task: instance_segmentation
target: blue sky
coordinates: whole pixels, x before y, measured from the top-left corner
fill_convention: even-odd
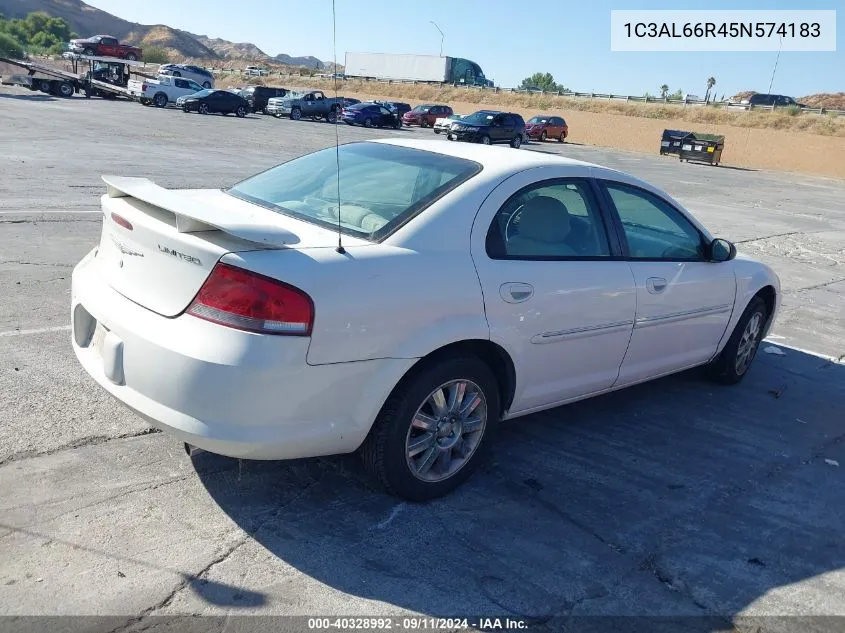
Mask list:
[[[593,0],[587,3],[556,0],[523,3],[510,0],[436,0],[384,2],[369,0],[337,0],[337,59],[342,64],[345,51],[361,51],[439,54],[440,34],[429,21],[433,19],[445,33],[444,54],[472,59],[500,86],[512,87],[534,72],[551,72],[558,82],[573,90],[639,95],[647,91],[655,95],[661,84],[703,96],[707,77],[717,78],[716,95],[731,95],[741,90],[767,91],[775,60],[776,52],[664,53],[610,52],[610,9],[837,9],[837,52],[782,52],[771,91],[798,97],[817,92],[845,91],[845,4],[840,0],[795,3],[784,0],[750,1],[738,5],[728,0],[674,2]],[[313,55],[324,60],[332,59],[332,17],[330,0],[310,0],[306,2],[246,0],[87,0],[90,4],[129,20],[147,24],[162,23],[189,31],[234,41],[250,41],[269,54]]]

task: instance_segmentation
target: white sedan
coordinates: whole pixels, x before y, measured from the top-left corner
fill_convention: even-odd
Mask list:
[[[618,171],[547,154],[437,141],[385,141],[343,144],[297,158],[223,190],[166,190],[143,178],[107,177],[101,242],[74,269],[72,287],[73,346],[80,363],[101,386],[155,426],[198,448],[238,458],[287,459],[361,451],[367,469],[391,492],[413,501],[448,493],[470,475],[489,448],[496,423],[705,364],[721,382],[737,383],[747,372],[780,304],[780,280],[768,266],[738,255],[730,241],[714,238],[680,204],[658,189]]]

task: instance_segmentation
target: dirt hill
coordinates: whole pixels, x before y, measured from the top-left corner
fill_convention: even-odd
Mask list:
[[[165,25],[144,25],[128,21],[89,5],[79,0],[0,0],[0,13],[10,18],[22,18],[33,11],[43,11],[51,15],[63,18],[69,22],[71,29],[82,38],[97,34],[110,34],[128,43],[144,47],[156,46],[166,49],[176,62],[184,59],[223,60],[237,60],[266,62],[276,60],[281,63],[304,66],[317,69],[323,68],[323,63],[315,57],[291,57],[282,53],[274,59],[252,43],[235,43],[218,38],[210,38],[204,35],[197,35]]]

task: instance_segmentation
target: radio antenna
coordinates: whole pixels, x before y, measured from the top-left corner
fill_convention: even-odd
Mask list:
[[[334,125],[336,141],[337,190],[338,212],[337,218],[338,222],[338,243],[335,251],[340,254],[345,254],[345,250],[342,244],[341,205],[340,180],[339,134],[339,127],[337,117],[339,113],[335,109],[335,116]],[[335,107],[338,103],[338,80],[336,46],[336,13],[335,0],[332,0],[333,36],[333,76],[335,99]]]

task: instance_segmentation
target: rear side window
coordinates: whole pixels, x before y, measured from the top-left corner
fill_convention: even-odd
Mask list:
[[[588,182],[578,179],[556,179],[531,185],[514,194],[500,209],[489,228],[486,242],[488,255],[494,259],[550,260],[572,258],[602,258],[611,256],[610,249],[603,221]]]
[[[380,143],[353,143],[330,148],[297,158],[237,184],[228,190],[229,194],[281,213],[335,230],[340,226],[341,232],[375,241],[383,239],[443,195],[477,174],[482,167],[474,162],[437,153]],[[340,191],[340,211],[338,211],[338,186]],[[339,155],[340,167],[338,171],[336,151]]]

